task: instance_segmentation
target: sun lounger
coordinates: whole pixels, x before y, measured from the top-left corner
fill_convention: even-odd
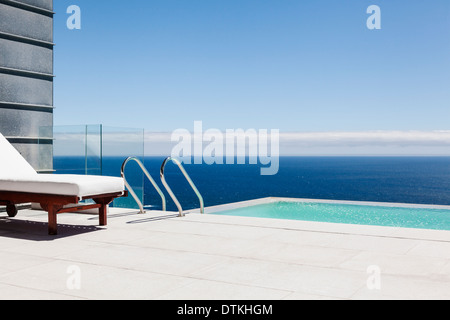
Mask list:
[[[48,212],[48,227],[50,235],[57,235],[57,214],[97,208],[99,209],[99,224],[103,226],[107,224],[107,206],[116,198],[128,195],[122,178],[97,176],[69,175],[45,174],[38,174],[11,144],[0,133],[0,205],[6,206],[8,215],[13,218],[17,213],[16,205],[26,203],[39,203],[44,210]],[[80,200],[92,199],[95,204],[79,205]]]

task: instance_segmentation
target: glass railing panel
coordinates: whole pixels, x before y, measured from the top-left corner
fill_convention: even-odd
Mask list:
[[[102,125],[87,125],[85,131],[85,174],[90,175],[102,175]]]
[[[57,126],[53,127],[53,169],[56,174],[80,174],[101,175],[101,125],[81,125],[77,126]]]
[[[123,162],[130,156],[136,157],[144,163],[144,130],[133,128],[122,128],[103,126],[102,129],[102,174],[106,176],[121,176],[121,167]],[[126,168],[126,177],[128,182],[142,203],[144,203],[144,175],[142,171],[136,163],[129,163]],[[131,208],[138,208],[137,204],[131,196],[124,198],[119,198],[113,201],[112,206],[116,207]]]
[[[120,177],[122,164],[128,157],[133,156],[144,162],[144,130],[132,128],[118,128],[99,125],[75,125],[73,126],[65,126],[43,127],[39,130],[41,137],[39,146],[42,169],[55,174],[65,174],[98,175]],[[131,162],[126,168],[127,180],[144,204],[144,175],[137,164]],[[112,205],[116,207],[139,208],[132,197],[116,199]]]

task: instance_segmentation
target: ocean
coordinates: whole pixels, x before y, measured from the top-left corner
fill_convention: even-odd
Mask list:
[[[283,197],[340,200],[450,205],[450,157],[281,157],[279,173],[273,176],[261,176],[259,165],[205,165],[184,165],[202,195],[206,206],[211,206],[266,197]],[[166,179],[185,210],[199,207],[198,199],[175,164],[166,165]],[[144,204],[154,210],[161,209],[161,201],[158,194],[138,170],[137,164],[130,162],[126,171],[128,181],[134,186],[144,186]],[[94,160],[90,161],[88,173],[120,176],[121,163],[126,159],[122,157],[104,157],[101,165]],[[86,173],[85,158],[69,157],[54,157],[54,167],[57,173]],[[165,157],[145,157],[144,165],[166,195],[168,210],[176,211],[176,207],[162,186],[159,176],[159,169]],[[126,203],[117,203],[116,206],[128,206],[132,203],[131,195]],[[138,194],[143,192],[137,188]]]

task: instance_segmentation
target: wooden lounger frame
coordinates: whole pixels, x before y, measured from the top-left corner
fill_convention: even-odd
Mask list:
[[[44,210],[48,212],[48,231],[49,235],[57,235],[57,215],[61,213],[65,213],[98,208],[99,210],[99,226],[107,226],[107,206],[115,199],[121,197],[125,197],[128,195],[127,191],[83,197],[81,200],[91,199],[96,203],[94,204],[73,206],[65,208],[63,207],[70,204],[79,204],[79,197],[75,196],[54,195],[46,194],[0,191],[0,205],[7,206],[7,212],[10,217],[14,217],[17,213],[16,205],[26,203],[39,203]]]

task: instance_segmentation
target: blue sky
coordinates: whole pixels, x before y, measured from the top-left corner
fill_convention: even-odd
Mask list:
[[[450,1],[446,0],[189,0],[55,0],[54,5],[55,77],[55,125],[92,124],[143,128],[147,131],[171,131],[178,128],[191,129],[195,120],[202,120],[206,128],[263,128],[287,131],[355,132],[378,130],[449,130],[450,112]],[[382,9],[382,30],[369,30],[366,26],[367,8],[374,3]],[[74,4],[81,8],[82,30],[70,30],[66,28],[67,7]]]

